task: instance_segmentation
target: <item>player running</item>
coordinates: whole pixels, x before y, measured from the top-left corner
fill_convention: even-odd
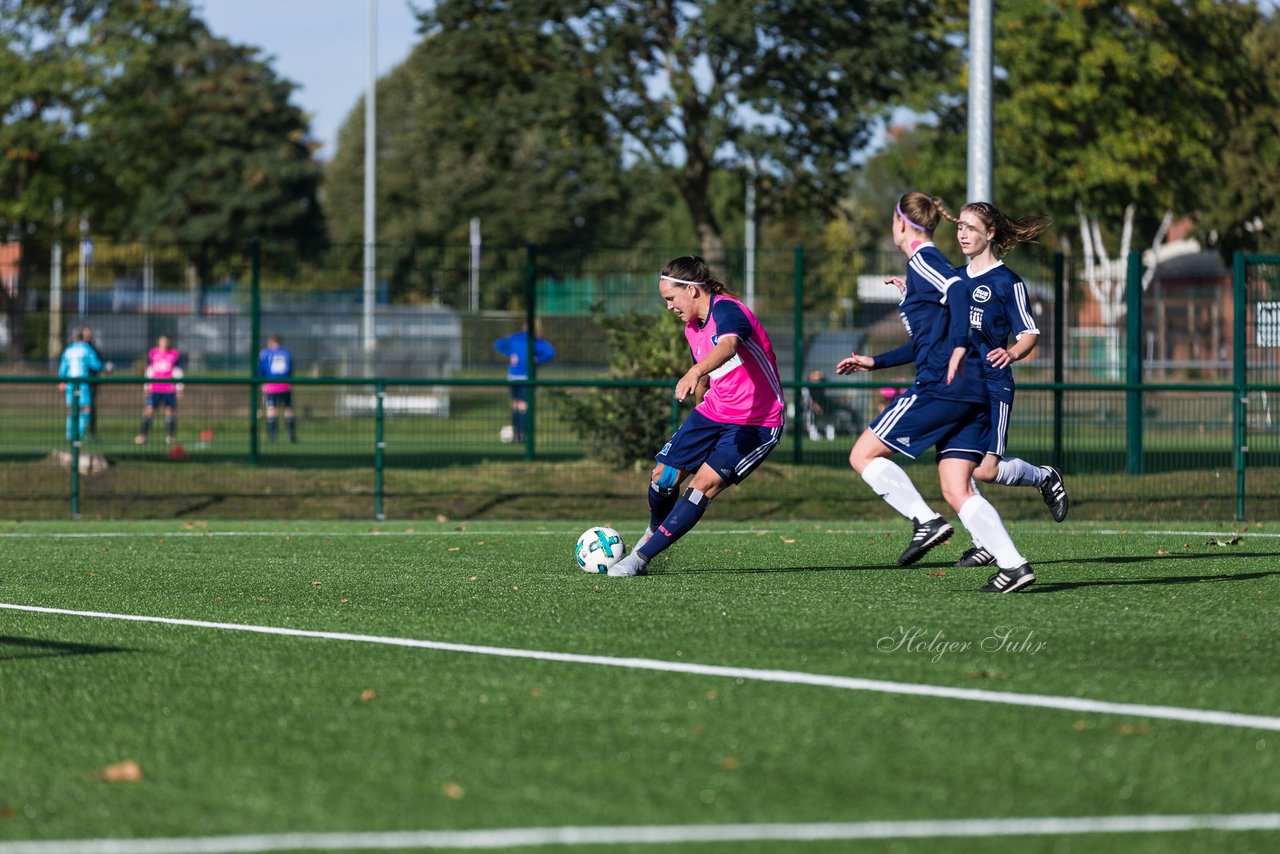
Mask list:
[[[955,302],[964,304],[969,326],[953,331],[953,354],[949,374],[958,370],[968,348],[979,355],[990,404],[991,434],[984,459],[974,472],[976,480],[1010,486],[1030,486],[1038,488],[1056,523],[1064,521],[1070,503],[1061,473],[1053,466],[1036,466],[1017,458],[1006,458],[1009,418],[1014,396],[1014,381],[1011,363],[1027,358],[1038,344],[1039,331],[1028,305],[1025,282],[999,259],[1016,243],[1033,241],[1050,224],[1046,217],[1027,217],[1014,220],[986,201],[967,204],[955,221],[958,241],[969,262],[957,270],[961,287],[955,289]],[[956,566],[981,566],[995,562],[990,552],[976,544],[964,554]],[[1014,344],[1006,346],[1011,335],[1015,338]]]
[[[994,587],[995,578],[981,589],[987,592],[1011,592],[1034,582],[1033,569],[1012,542],[996,509],[972,488],[971,473],[984,456],[990,428],[986,390],[976,352],[968,353],[966,367],[947,383],[952,350],[950,329],[968,327],[968,317],[947,297],[958,280],[951,265],[934,244],[931,235],[945,212],[940,199],[911,191],[899,199],[892,221],[894,242],[908,259],[907,276],[888,280],[903,292],[900,314],[911,341],[877,357],[854,354],[838,363],[836,373],[847,374],[915,362],[916,382],[877,417],[858,439],[850,453],[850,464],[890,506],[914,522],[912,541],[898,559],[899,565],[911,565],[954,533],[953,527],[931,508],[902,469],[889,458],[897,452],[912,458],[934,445],[943,496],[975,539],[990,549],[1008,582]]]
[[[682,402],[692,393],[697,406],[656,456],[648,496],[651,523],[632,552],[608,570],[610,577],[643,575],[650,560],[695,526],[713,498],[754,471],[780,441],[784,422],[784,401],[779,372],[770,339],[753,312],[712,275],[703,258],[685,255],[666,264],[659,279],[659,291],[669,310],[686,323],[684,331],[695,365],[678,380],[674,395]],[[681,495],[680,487],[691,476],[688,487]]]

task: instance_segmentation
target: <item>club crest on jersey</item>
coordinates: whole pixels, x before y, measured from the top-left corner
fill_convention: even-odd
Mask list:
[[[992,296],[991,289],[986,285],[980,285],[973,291],[972,298],[974,302],[984,303],[990,300]]]

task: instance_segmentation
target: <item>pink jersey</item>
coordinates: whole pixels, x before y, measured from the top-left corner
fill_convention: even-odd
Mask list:
[[[174,372],[178,365],[181,353],[176,349],[162,350],[158,348],[152,348],[148,354],[148,376],[154,381],[150,383],[150,391],[158,393],[172,393],[176,391],[176,385],[172,382],[158,382],[154,380],[170,380],[174,378]]]
[[[766,332],[749,308],[736,298],[721,294],[712,294],[708,319],[700,324],[696,319],[685,327],[685,332],[695,363],[709,354],[723,336],[735,336],[740,340],[736,355],[711,373],[709,390],[697,408],[704,415],[718,422],[769,427],[782,426],[784,419],[784,401],[779,372],[771,343]]]

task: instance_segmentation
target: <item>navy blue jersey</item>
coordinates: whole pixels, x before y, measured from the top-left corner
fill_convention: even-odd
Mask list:
[[[985,358],[993,349],[1006,348],[1010,336],[1019,337],[1023,334],[1039,332],[1028,303],[1026,286],[1019,276],[1000,261],[994,266],[974,275],[967,266],[954,271],[959,275],[961,286],[954,289],[956,303],[963,303],[968,320],[966,334],[953,338],[953,344],[962,339],[980,359],[986,381],[994,388],[1012,390],[1013,374],[1010,366],[995,368]]]
[[[951,305],[948,299],[952,287],[959,279],[950,263],[932,242],[925,242],[910,256],[899,314],[910,339],[906,344],[874,357],[876,369],[914,362],[916,372],[915,385],[918,390],[929,390],[938,396],[958,400],[985,401],[987,396],[976,354],[967,354],[965,364],[954,381],[948,386],[946,377],[953,346],[953,329],[965,330],[968,321],[965,308]]]

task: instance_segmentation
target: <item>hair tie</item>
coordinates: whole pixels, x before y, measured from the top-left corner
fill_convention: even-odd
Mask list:
[[[669,281],[685,285],[700,286],[704,286],[708,283],[705,281],[693,281],[685,280],[666,275],[662,275],[659,279],[665,279]]]
[[[905,215],[902,210],[899,203],[895,203],[895,209],[899,217],[907,224],[915,229],[926,233],[932,230],[914,222]]]

